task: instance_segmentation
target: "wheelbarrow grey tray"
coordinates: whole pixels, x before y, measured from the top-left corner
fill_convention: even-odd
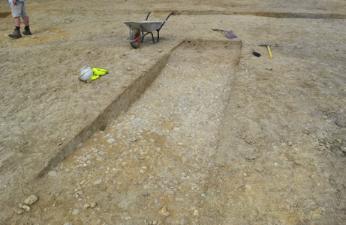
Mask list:
[[[162,21],[141,21],[139,22],[123,22],[131,29],[139,29],[145,32],[151,32],[160,29],[163,23]]]

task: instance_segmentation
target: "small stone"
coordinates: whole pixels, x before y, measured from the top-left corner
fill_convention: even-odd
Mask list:
[[[80,211],[78,210],[80,209],[73,209],[72,211],[72,215],[78,215]]]
[[[130,67],[127,67],[128,72],[129,71],[130,71],[134,70]]]
[[[258,157],[253,153],[249,153],[245,155],[245,159],[249,161],[252,161],[256,159]]]
[[[84,206],[85,210],[86,209],[92,208],[91,209],[96,207],[97,205],[97,203],[95,202],[91,202],[93,203],[88,204],[90,203],[86,203]]]
[[[269,71],[273,71],[273,68],[268,68],[270,67],[266,68],[265,69]]]
[[[72,225],[72,223],[67,222],[65,223],[63,224],[65,225]]]
[[[57,176],[57,172],[53,170],[48,172],[48,176],[52,177],[56,177]]]
[[[345,128],[346,126],[346,118],[345,114],[341,114],[341,113],[337,115],[336,118],[335,123],[338,127]]]
[[[92,202],[90,205],[90,208],[94,208],[98,205],[97,204],[96,202]]]
[[[159,214],[161,214],[163,216],[168,217],[170,214],[166,206],[165,206],[160,209]]]
[[[289,141],[288,144],[288,146],[292,146],[293,144],[293,143]]]
[[[136,142],[138,139],[136,137],[132,137],[128,140],[131,142]]]
[[[158,50],[159,54],[160,53],[164,51],[161,49]]]
[[[92,184],[97,185],[98,185],[102,183],[102,179],[99,179],[97,180]]]
[[[74,196],[76,199],[80,199],[81,198],[83,193],[81,191],[77,191],[78,192],[74,193]],[[74,190],[76,191],[76,189]]]
[[[107,139],[107,141],[110,145],[111,144],[115,143],[115,139],[114,138],[111,138]]]
[[[38,197],[35,195],[31,195],[24,200],[24,204],[29,205],[29,206],[32,205],[38,201]]]
[[[19,208],[24,210],[27,211],[27,212],[31,210],[31,208],[27,205],[23,204],[19,204]]]
[[[158,225],[158,222],[155,220],[151,221],[147,221],[146,224],[151,225]]]
[[[195,216],[199,216],[199,211],[196,209],[193,210],[193,215]]]
[[[20,215],[24,213],[24,210],[20,208],[15,208],[15,210],[14,210],[16,214]]]

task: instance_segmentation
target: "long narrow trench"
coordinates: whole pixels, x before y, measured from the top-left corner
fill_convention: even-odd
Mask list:
[[[181,224],[197,221],[198,213],[197,207],[203,200],[204,188],[208,179],[208,172],[214,165],[212,157],[217,152],[218,134],[229,92],[230,83],[234,74],[234,69],[239,59],[241,42],[219,42],[197,41],[195,42],[186,42],[173,52],[165,68],[144,95],[125,113],[110,123],[106,129],[96,133],[53,171],[38,181],[36,192],[41,198],[37,206],[26,219],[53,224],[61,224],[61,217],[73,224]],[[88,204],[96,203],[95,209],[89,209]]]

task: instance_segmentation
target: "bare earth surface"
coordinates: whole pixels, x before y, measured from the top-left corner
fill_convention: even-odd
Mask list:
[[[207,224],[326,225],[343,225],[346,220],[346,21],[346,5],[345,1],[168,1],[28,1],[28,10],[32,17],[33,36],[14,41],[7,38],[7,34],[13,27],[4,2],[0,2],[0,68],[2,72],[0,86],[0,224]],[[72,154],[42,177],[37,176],[52,158],[102,113],[118,97],[183,40],[188,40],[173,50],[167,64],[150,87],[128,110],[118,117],[110,118],[105,129],[96,133],[74,150]],[[148,40],[139,50],[130,49],[127,39],[128,31],[122,21],[141,20],[147,10],[156,10],[154,18],[163,19],[169,11],[177,11],[163,29],[161,42],[153,46]],[[110,69],[110,74],[94,82],[87,84],[78,81],[78,69],[87,64]],[[18,205],[31,193],[40,197],[28,213],[19,210]],[[233,30],[239,38],[229,42],[221,33],[211,31],[212,28]],[[257,46],[263,43],[274,44],[272,61],[268,58],[266,48]],[[259,58],[252,55],[253,49],[263,55]]]

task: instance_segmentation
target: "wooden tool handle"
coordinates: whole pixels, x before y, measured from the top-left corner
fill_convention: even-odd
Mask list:
[[[267,46],[268,53],[271,60],[273,57],[272,52],[270,46]]]

